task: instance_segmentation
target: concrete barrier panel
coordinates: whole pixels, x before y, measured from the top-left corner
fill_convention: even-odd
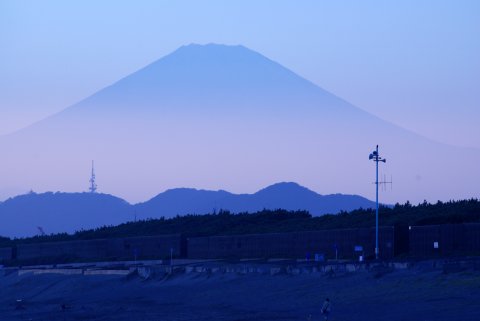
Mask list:
[[[84,275],[112,275],[125,276],[130,274],[131,272],[128,270],[85,270],[84,273]]]
[[[83,274],[83,270],[81,269],[44,269],[42,270],[38,270],[34,271],[34,275],[45,274],[53,274],[72,275],[79,275]]]
[[[270,269],[270,275],[275,275],[281,273],[281,268],[277,267],[273,267],[271,268]]]
[[[394,262],[393,265],[394,268],[397,269],[408,269],[408,263],[404,262]]]

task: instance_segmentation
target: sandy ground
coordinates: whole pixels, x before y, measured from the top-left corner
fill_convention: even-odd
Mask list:
[[[12,274],[0,277],[0,320],[116,320],[266,320],[306,320],[309,314],[313,320],[323,320],[319,310],[326,296],[333,302],[331,317],[332,321],[377,320],[420,320],[425,321],[480,320],[480,272],[470,271],[452,274],[444,274],[440,271],[413,269],[389,273],[380,277],[365,271],[332,276],[328,276],[317,273],[294,275],[270,275],[223,273],[208,275],[198,273],[182,274],[167,277],[159,276],[144,281],[137,276],[106,276],[22,275]],[[24,299],[24,309],[15,309],[15,299]],[[70,307],[62,313],[61,303]]]

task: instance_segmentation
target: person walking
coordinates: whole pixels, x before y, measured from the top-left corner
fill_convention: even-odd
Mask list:
[[[323,304],[321,311],[322,315],[324,315],[324,320],[327,321],[331,310],[331,303],[329,299],[330,298],[326,298]]]

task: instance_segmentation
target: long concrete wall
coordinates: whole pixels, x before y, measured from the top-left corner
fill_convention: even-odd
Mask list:
[[[24,244],[17,245],[17,258],[21,260],[25,259],[44,258],[58,258],[62,257],[69,258],[83,258],[87,259],[94,258],[106,257],[107,251],[107,240],[90,240],[88,241],[78,241],[58,242],[46,243]]]
[[[181,235],[163,235],[158,236],[104,239],[84,240],[62,242],[41,243],[31,244],[22,244],[17,246],[17,259],[22,260],[41,258],[59,258],[82,259],[115,259],[156,258],[168,258],[172,249],[175,257],[179,257],[181,253]]]
[[[371,227],[361,229],[345,229],[288,233],[262,234],[219,236],[192,238],[188,239],[188,257],[193,259],[236,258],[308,258],[314,259],[315,254],[323,254],[327,259],[336,257],[346,259],[356,259],[360,255],[370,256],[374,255],[375,241],[375,230]],[[386,259],[394,257],[394,227],[380,227],[379,232],[379,244],[381,257]],[[355,251],[355,247],[361,247],[363,251]]]
[[[15,252],[19,260],[43,259],[48,258],[60,261],[64,259],[111,260],[128,260],[153,258],[168,259],[172,249],[174,258],[205,259],[280,258],[315,258],[315,254],[323,254],[326,260],[335,258],[337,253],[339,259],[350,259],[357,260],[360,254],[370,257],[374,256],[375,238],[375,228],[362,228],[360,229],[345,229],[304,232],[241,235],[198,237],[185,239],[180,235],[169,235],[60,242],[28,244],[17,245],[16,252],[9,248],[0,248],[0,261],[10,260]],[[424,226],[411,226],[408,232],[409,256],[421,258],[469,255],[480,255],[480,223]],[[381,227],[379,232],[380,252],[381,259],[392,259],[395,255],[395,229],[391,227]],[[364,251],[355,251],[360,246]]]

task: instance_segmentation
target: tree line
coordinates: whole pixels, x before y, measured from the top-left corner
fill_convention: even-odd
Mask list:
[[[0,247],[10,246],[25,243],[50,242],[125,237],[157,235],[166,234],[181,234],[187,237],[209,236],[214,235],[253,234],[321,230],[348,228],[373,227],[375,223],[375,209],[360,209],[315,217],[306,211],[264,210],[254,213],[242,213],[234,214],[228,211],[222,210],[216,213],[201,215],[188,215],[128,222],[115,226],[105,226],[94,229],[78,231],[72,234],[63,233],[14,239],[0,237]],[[439,201],[434,204],[425,202],[415,205],[408,203],[380,207],[379,226],[402,226],[448,224],[480,222],[480,201],[476,199],[465,200],[444,202]]]

